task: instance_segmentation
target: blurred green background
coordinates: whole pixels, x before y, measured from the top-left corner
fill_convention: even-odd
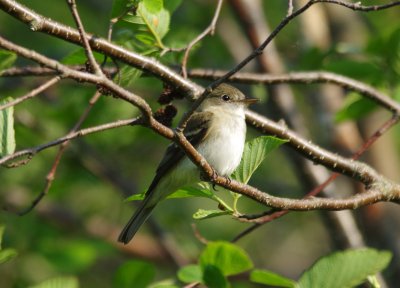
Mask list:
[[[6,211],[1,211],[0,222],[6,226],[3,247],[12,247],[19,253],[16,258],[0,266],[1,287],[27,287],[56,276],[73,275],[79,279],[80,287],[120,287],[121,265],[133,259],[153,264],[156,281],[174,277],[178,265],[194,261],[203,247],[193,231],[192,222],[203,237],[209,240],[230,240],[249,226],[225,216],[196,222],[191,215],[199,209],[216,209],[214,202],[197,198],[169,200],[159,205],[148,224],[143,227],[129,246],[123,247],[116,243],[118,233],[133,211],[134,204],[122,202],[130,194],[143,192],[150,182],[168,142],[147,129],[139,127],[125,127],[91,135],[73,141],[64,155],[49,193],[31,213],[22,217]],[[288,25],[278,36],[275,42],[286,71],[328,70],[364,81],[400,100],[400,37],[399,8],[365,14],[330,5],[316,5],[322,10],[311,9]],[[250,255],[256,267],[269,269],[295,279],[320,256],[336,249],[337,245],[329,232],[331,228],[324,220],[327,212],[290,213],[290,214],[258,229],[238,242]],[[320,145],[349,156],[352,151],[337,144],[352,140],[354,135],[333,133],[335,127],[352,123],[363,141],[390,115],[353,94],[353,102],[342,99],[346,91],[340,90],[338,96],[341,100],[335,110],[324,109],[324,85],[292,85],[296,105],[309,129],[307,137]],[[64,135],[75,125],[96,89],[92,86],[64,80],[38,96],[15,107],[17,150],[42,144]],[[231,69],[239,60],[233,52],[248,53],[241,45],[248,40],[228,0],[223,7],[216,35],[205,39],[191,53],[189,68]],[[14,169],[0,168],[0,196],[2,207],[24,209],[42,189],[58,148],[52,148],[39,153],[27,165]],[[393,282],[399,275],[399,214],[394,204],[380,204],[370,208],[362,208],[354,212],[368,245],[394,252],[394,260],[385,275]],[[274,195],[299,198],[306,193],[296,170],[287,156],[288,150],[281,148],[270,155],[251,180],[251,184]],[[167,45],[182,46],[203,30],[213,16],[215,1],[182,1],[171,17],[170,30],[165,39]],[[0,15],[0,34],[11,41],[60,60],[77,50],[77,46],[41,33],[35,33],[2,11]],[[394,181],[399,181],[399,128],[394,127],[375,150],[362,158]],[[87,127],[138,115],[137,109],[112,97],[100,97],[83,126]],[[112,0],[102,1],[78,1],[78,7],[87,31],[106,37],[112,4]],[[20,2],[46,16],[71,26],[75,26],[65,1],[25,1]],[[44,82],[40,77],[0,78],[0,98],[20,96]],[[156,111],[159,107],[156,101],[162,90],[162,82],[150,77],[141,77],[129,83],[128,88],[145,98]],[[265,87],[258,85],[236,85],[248,94],[264,100],[254,109],[275,120],[281,119],[270,108],[271,95]],[[275,27],[286,13],[287,1],[274,0],[263,2],[263,11],[270,27]],[[319,13],[325,14],[326,39],[319,42],[312,37],[305,20]],[[239,210],[253,214],[264,211],[264,207],[242,198]],[[337,181],[339,195],[357,185],[343,177]],[[178,67],[182,54],[169,54],[160,61]],[[115,40],[124,39],[125,27],[115,28]],[[189,103],[184,100],[178,103],[180,116]],[[28,60],[18,59],[17,65],[33,65]],[[252,64],[246,71],[259,71],[258,64]],[[171,247],[176,253],[171,257],[164,247]],[[259,135],[249,128],[248,139]],[[230,194],[221,191],[222,198],[230,200]],[[231,35],[240,35],[235,39],[228,39]],[[343,121],[334,122],[337,116]]]

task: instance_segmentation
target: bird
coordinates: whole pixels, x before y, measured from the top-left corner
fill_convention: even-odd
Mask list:
[[[183,132],[186,138],[207,161],[218,175],[228,177],[237,167],[240,163],[245,143],[246,133],[245,111],[247,106],[258,101],[258,99],[248,98],[238,89],[228,84],[222,83],[213,90],[190,117]],[[149,216],[158,203],[181,187],[195,184],[201,181],[200,170],[191,161],[177,144],[171,143],[168,147],[158,167],[154,178],[145,194],[144,200],[123,229],[117,240],[125,244],[129,243],[139,229]]]

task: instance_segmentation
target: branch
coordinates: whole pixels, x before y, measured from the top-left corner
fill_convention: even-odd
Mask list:
[[[14,106],[20,103],[36,96],[50,87],[57,83],[61,80],[61,77],[57,76],[56,76],[38,87],[32,90],[26,94],[25,95],[6,103],[2,105],[0,105],[0,111],[9,107]]]
[[[142,119],[138,117],[133,119],[120,120],[104,124],[83,129],[77,131],[69,134],[47,143],[34,147],[26,149],[21,150],[9,155],[0,158],[0,165],[3,165],[10,161],[24,156],[29,156],[28,161],[36,154],[48,148],[56,146],[61,144],[67,141],[95,133],[124,126],[131,125],[142,125]],[[9,165],[10,169],[27,163],[27,161],[22,161],[24,162]]]
[[[83,44],[85,51],[86,57],[87,57],[92,68],[96,75],[101,76],[103,75],[102,71],[95,59],[91,48],[84,28],[78,12],[75,0],[67,0],[68,5],[70,9],[78,29],[80,35],[81,41]]]
[[[32,202],[30,206],[23,210],[17,213],[19,215],[24,215],[28,213],[33,210],[48,193],[55,178],[58,166],[59,166],[61,159],[71,140],[67,140],[60,145],[52,166],[46,177],[45,182],[44,188],[42,190],[35,198]],[[95,93],[89,101],[89,104],[78,120],[74,126],[66,136],[66,138],[78,130],[88,116],[93,107],[100,97],[101,93],[97,91]]]
[[[203,89],[194,83],[183,78],[179,75],[153,58],[146,57],[123,48],[104,39],[91,34],[87,34],[91,48],[112,58],[123,62],[161,79],[172,86],[181,91],[190,98],[194,98],[202,93]],[[29,26],[31,30],[45,33],[78,45],[82,46],[81,38],[79,32],[75,29],[43,16],[31,9],[14,0],[0,0],[0,9]]]
[[[214,16],[210,24],[207,28],[188,44],[189,45],[185,48],[185,52],[183,58],[181,68],[182,66],[182,73],[184,78],[187,78],[187,71],[186,66],[187,68],[187,63],[190,51],[193,47],[194,45],[200,41],[206,36],[209,34],[212,35],[214,34],[215,30],[216,23],[220,13],[223,1],[224,0],[218,0],[217,6],[215,11]]]
[[[251,84],[267,84],[269,85],[287,83],[297,84],[326,83],[336,84],[344,88],[357,92],[366,97],[372,100],[384,108],[394,113],[400,113],[400,103],[395,101],[384,93],[377,90],[371,86],[360,81],[341,75],[330,72],[320,71],[314,72],[296,72],[279,75],[275,75],[243,72],[237,73],[228,79],[229,82],[233,82]],[[190,77],[214,80],[218,79],[227,73],[226,71],[199,69],[194,69],[187,72]]]
[[[51,76],[59,74],[58,72],[52,69],[44,67],[34,66],[26,66],[22,67],[14,67],[0,71],[0,77],[17,77],[38,76]],[[117,73],[118,69],[114,67],[103,67],[102,69],[108,74],[112,76],[113,76]],[[81,71],[85,71],[86,67],[83,65],[73,65],[71,66],[67,66],[71,69]]]

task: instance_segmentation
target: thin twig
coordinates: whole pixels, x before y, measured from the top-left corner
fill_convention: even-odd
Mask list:
[[[67,0],[70,9],[77,26],[83,45],[85,49],[85,53],[87,57],[92,68],[96,75],[100,76],[104,74],[103,73],[100,67],[96,61],[95,59],[85,31],[81,20],[78,12],[75,0]]]
[[[182,74],[184,78],[187,78],[187,63],[189,56],[190,51],[194,45],[200,41],[209,34],[212,36],[214,34],[215,30],[216,23],[218,19],[221,9],[223,1],[224,0],[218,0],[217,6],[212,20],[209,26],[201,33],[189,43],[185,49],[185,51],[182,62],[181,66],[182,70]]]
[[[57,83],[61,80],[61,76],[56,76],[38,87],[32,90],[26,94],[9,102],[2,105],[0,105],[0,111],[9,107],[14,106],[20,103],[36,96],[50,87]]]
[[[58,167],[63,154],[67,148],[70,142],[70,139],[60,144],[58,152],[55,158],[51,168],[46,177],[45,185],[41,192],[37,196],[28,207],[23,210],[18,212],[18,215],[22,216],[28,213],[33,210],[48,193],[55,178]],[[78,120],[77,122],[67,135],[67,137],[77,131],[88,116],[93,107],[100,97],[102,93],[96,91],[92,98],[89,100],[89,104]]]
[[[15,159],[26,156],[32,156],[48,148],[56,146],[61,144],[65,142],[76,138],[81,137],[95,133],[124,126],[133,125],[143,125],[142,118],[138,117],[124,120],[120,120],[100,125],[82,129],[75,132],[59,138],[50,142],[37,146],[30,148],[21,150],[9,155],[0,158],[0,165],[3,165],[8,162]],[[16,167],[14,164],[10,168]],[[21,164],[26,164],[25,162]]]

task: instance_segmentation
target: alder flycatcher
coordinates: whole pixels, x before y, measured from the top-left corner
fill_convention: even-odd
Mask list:
[[[236,168],[240,162],[244,146],[246,133],[245,108],[250,104],[254,103],[258,100],[246,98],[238,89],[226,84],[222,84],[216,87],[202,103],[196,112],[189,118],[184,134],[188,140],[215,170],[218,175],[228,177]],[[141,204],[120,234],[118,241],[128,244],[142,224],[146,221],[157,204],[181,187],[198,183],[200,179],[200,171],[191,161],[180,147],[173,143],[168,148],[156,171],[156,174]]]

